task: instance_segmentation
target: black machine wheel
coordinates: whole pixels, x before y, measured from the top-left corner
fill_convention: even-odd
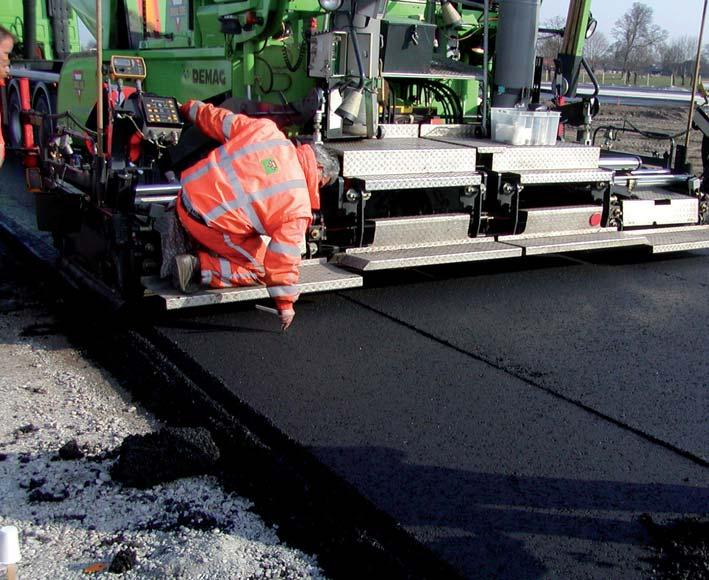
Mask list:
[[[44,116],[42,130],[44,139],[41,137],[39,128],[35,126],[34,133],[35,143],[41,145],[53,131],[53,121],[48,117],[53,113],[53,109],[50,96],[49,91],[43,83],[40,83],[35,90],[33,102],[33,109]]]
[[[8,99],[8,144],[12,147],[22,147],[22,127],[20,113],[21,115],[21,106],[19,93],[17,87],[12,87]]]

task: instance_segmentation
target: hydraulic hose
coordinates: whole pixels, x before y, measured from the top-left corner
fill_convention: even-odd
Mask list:
[[[352,44],[355,54],[359,77],[359,81],[356,90],[361,91],[365,85],[365,75],[357,36],[357,32],[354,24],[354,20],[357,4],[356,0],[352,0],[351,10],[349,16],[351,36],[352,36]]]

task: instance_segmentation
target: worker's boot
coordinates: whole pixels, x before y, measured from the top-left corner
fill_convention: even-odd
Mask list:
[[[189,254],[182,254],[175,256],[172,277],[174,287],[185,293],[192,293],[198,290],[199,286],[199,280],[200,274],[199,261],[196,256]]]

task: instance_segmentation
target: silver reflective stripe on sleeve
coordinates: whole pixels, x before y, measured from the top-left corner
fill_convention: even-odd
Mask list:
[[[202,270],[201,273],[201,280],[203,285],[210,285],[213,277],[213,272],[210,270]]]
[[[228,141],[232,138],[231,133],[232,128],[236,120],[236,114],[230,113],[225,117],[223,121],[222,128],[223,135],[226,141]]]
[[[267,251],[274,253],[287,255],[300,258],[301,254],[300,248],[298,245],[286,244],[272,241],[268,244]]]
[[[190,121],[194,122],[196,120],[196,116],[199,109],[203,106],[204,106],[204,103],[200,101],[194,101],[191,105],[189,109],[188,114]]]
[[[294,285],[289,286],[271,286],[267,288],[270,297],[295,296],[299,294],[298,286]]]

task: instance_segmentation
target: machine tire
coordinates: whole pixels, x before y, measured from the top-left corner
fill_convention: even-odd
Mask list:
[[[35,89],[32,103],[33,109],[38,112],[48,115],[53,114],[54,110],[49,91],[44,83],[39,83]],[[52,133],[54,124],[52,120],[47,118],[43,124],[43,130],[45,138]],[[34,131],[35,143],[42,145],[40,138],[40,131],[35,126]]]
[[[8,99],[8,131],[7,138],[9,146],[14,147],[22,147],[22,127],[20,115],[21,111],[21,105],[19,93],[16,86],[11,86]]]

